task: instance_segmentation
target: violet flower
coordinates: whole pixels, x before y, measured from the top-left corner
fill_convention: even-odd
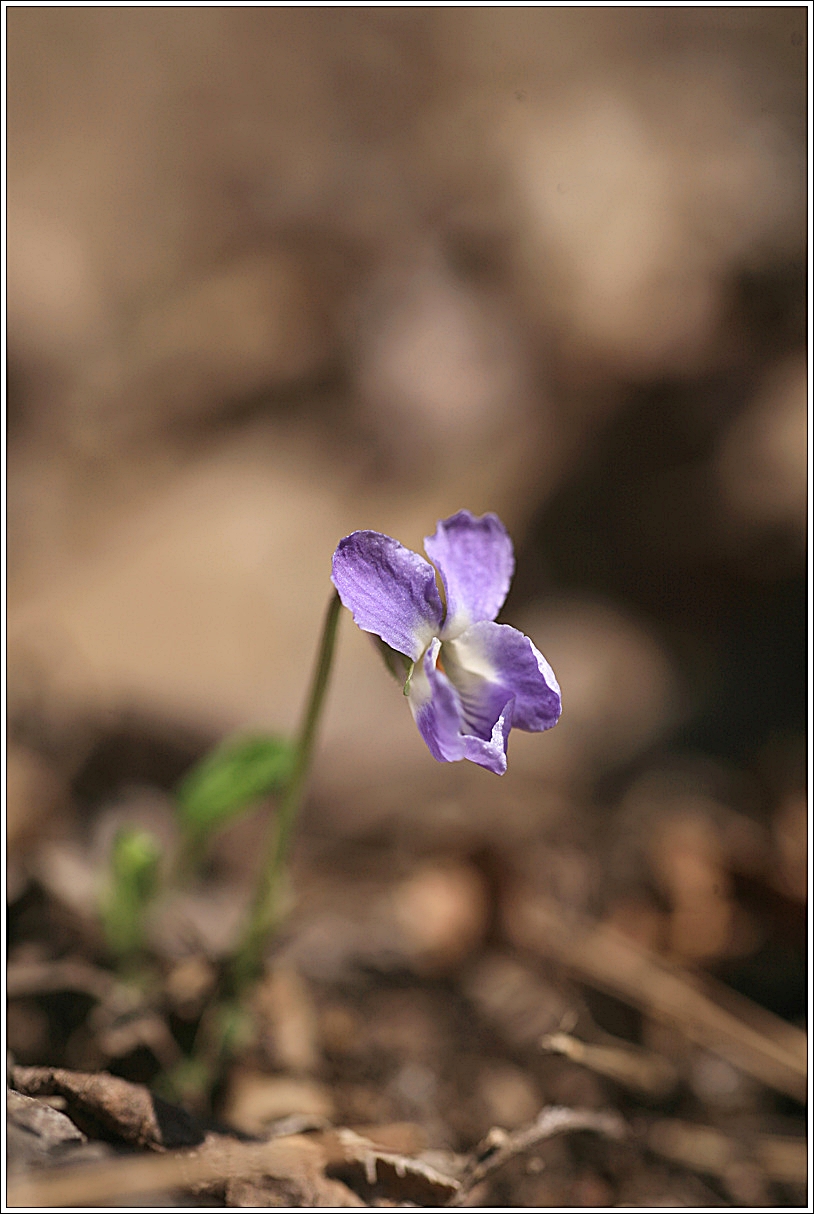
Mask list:
[[[434,536],[425,538],[425,550],[442,576],[447,608],[441,602],[433,566],[394,539],[372,530],[356,531],[340,541],[333,558],[332,581],[360,629],[376,634],[389,648],[408,658],[405,691],[419,731],[433,756],[441,762],[468,759],[500,775],[507,770],[506,748],[511,727],[537,733],[555,726],[561,711],[560,689],[551,667],[529,638],[512,627],[493,622],[505,600],[514,570],[513,545],[499,517],[489,513],[479,518],[464,510],[439,523]]]

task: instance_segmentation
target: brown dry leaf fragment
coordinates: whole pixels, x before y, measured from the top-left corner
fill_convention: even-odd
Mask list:
[[[363,1206],[363,1201],[336,1180],[325,1177],[326,1152],[320,1143],[304,1136],[276,1139],[266,1143],[242,1143],[213,1133],[196,1149],[124,1158],[91,1167],[51,1168],[47,1174],[20,1180],[9,1187],[8,1202],[9,1206],[88,1206],[170,1190],[185,1190],[197,1193],[226,1192],[230,1185],[243,1181],[251,1184],[254,1196],[263,1191],[287,1196],[286,1203],[305,1208],[321,1208]],[[252,1194],[248,1189],[241,1191],[244,1201]],[[240,1189],[231,1189],[232,1197],[242,1195]]]
[[[262,1044],[271,1060],[278,1069],[295,1074],[309,1074],[315,1070],[319,1062],[318,1019],[309,987],[298,971],[289,965],[278,963],[265,977],[254,996],[254,1009],[260,1028]]]
[[[280,1181],[276,1181],[270,1178],[259,1180],[229,1180],[224,1188],[224,1201],[226,1206],[232,1208],[286,1208],[297,1205],[297,1195],[293,1193],[291,1187]]]
[[[304,1116],[325,1123],[334,1112],[332,1096],[327,1087],[311,1079],[286,1075],[270,1075],[243,1067],[234,1067],[230,1076],[223,1115],[228,1124],[246,1133],[266,1136],[268,1127],[273,1122],[289,1116]]]
[[[407,1155],[416,1155],[427,1147],[427,1133],[423,1126],[413,1122],[392,1122],[380,1125],[358,1125],[350,1127],[357,1136],[371,1140],[380,1150]]]
[[[8,1165],[12,1168],[57,1157],[72,1147],[86,1142],[86,1137],[65,1114],[37,1099],[12,1090],[7,1090],[7,1143]]]
[[[383,1150],[372,1141],[348,1129],[340,1129],[326,1134],[323,1138],[328,1158],[327,1171],[330,1176],[342,1178],[364,1193],[375,1191],[376,1196],[423,1206],[445,1205],[456,1194],[460,1186],[456,1178],[440,1171],[424,1159]]]
[[[64,1096],[71,1119],[81,1126],[96,1127],[130,1144],[157,1150],[195,1145],[203,1141],[204,1132],[188,1112],[163,1100],[141,1085],[131,1083],[103,1072],[92,1074],[47,1067],[14,1067],[11,1072],[11,1082],[16,1090],[30,1096]]]
[[[224,1198],[227,1206],[235,1208],[286,1208],[291,1206],[305,1208],[362,1208],[366,1205],[359,1196],[339,1180],[314,1176],[314,1183],[305,1188],[290,1180],[282,1181],[267,1177],[259,1181],[233,1180],[228,1182],[224,1191]]]

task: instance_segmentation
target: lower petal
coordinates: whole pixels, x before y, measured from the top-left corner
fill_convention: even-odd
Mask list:
[[[491,723],[481,722],[473,725],[458,690],[437,664],[441,644],[436,638],[413,676],[410,693],[410,704],[418,729],[434,757],[440,761],[456,761],[467,759],[498,774],[504,774],[507,767],[506,748],[512,721],[513,702],[505,700]]]
[[[512,724],[514,701],[510,700],[493,726],[491,736],[488,740],[468,734],[464,735],[465,757],[499,775],[505,774],[507,767],[507,749],[508,737]]]
[[[476,728],[472,731],[484,736],[484,726],[490,727],[508,700],[513,700],[512,725],[523,730],[536,732],[548,729],[557,723],[561,710],[560,689],[551,667],[529,638],[512,627],[484,621],[473,625],[456,639],[445,643],[443,652],[446,669],[459,694],[466,716]]]

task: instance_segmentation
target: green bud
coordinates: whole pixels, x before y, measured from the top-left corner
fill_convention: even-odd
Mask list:
[[[121,956],[136,952],[143,946],[145,913],[157,890],[161,848],[154,836],[139,828],[124,827],[118,831],[113,843],[108,883],[101,902],[101,918],[106,939],[111,951]]]

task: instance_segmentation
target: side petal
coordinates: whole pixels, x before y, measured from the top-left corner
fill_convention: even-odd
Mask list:
[[[526,731],[536,732],[548,729],[556,724],[562,711],[559,685],[550,666],[528,637],[512,627],[491,622],[481,622],[475,624],[454,640],[445,643],[443,651],[445,668],[461,699],[466,718],[486,724],[496,719],[495,714],[501,704],[513,699],[512,725]]]
[[[514,558],[512,542],[503,524],[494,513],[477,517],[464,510],[438,523],[435,535],[425,538],[425,550],[440,572],[446,593],[447,609],[443,632],[444,639],[455,636],[475,622],[495,619],[506,598],[514,570]]]
[[[351,610],[355,622],[362,630],[374,633],[394,649],[416,662],[439,629],[443,611],[433,569],[426,560],[391,538],[375,531],[357,531],[340,541],[333,558],[332,579],[344,606]]]
[[[511,724],[512,703],[506,703],[492,726],[483,732],[483,736],[471,733],[466,711],[457,689],[437,663],[441,645],[436,637],[413,677],[410,695],[410,705],[420,733],[434,757],[440,761],[457,761],[466,758],[498,774],[504,774],[507,767],[506,746]]]
[[[440,761],[457,761],[464,758],[464,746],[461,734],[463,715],[460,699],[457,692],[448,679],[436,666],[441,641],[435,638],[422,662],[417,666],[412,678],[408,700],[418,729],[434,758]]]

